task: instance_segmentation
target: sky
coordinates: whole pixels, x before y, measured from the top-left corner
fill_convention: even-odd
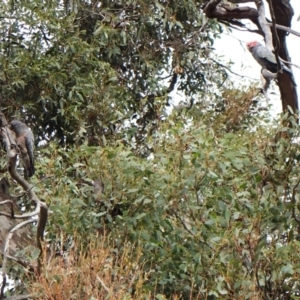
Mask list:
[[[261,68],[256,62],[246,47],[246,43],[252,41],[256,40],[264,44],[263,37],[254,33],[244,32],[236,30],[230,33],[226,31],[222,34],[222,38],[218,40],[215,40],[214,48],[216,53],[223,56],[223,61],[227,62],[231,61],[235,63],[231,68],[231,70],[239,74],[256,79],[258,83],[260,79],[260,72]],[[290,34],[287,37],[287,44],[292,63],[300,66],[300,37]],[[299,32],[300,32],[300,21],[296,21],[300,13],[300,0],[289,0],[294,10],[294,15],[291,28]],[[275,94],[269,97],[271,98],[272,112],[276,114],[281,112],[281,104],[280,95],[277,87],[273,84],[275,90]],[[300,100],[300,69],[293,67],[292,68],[297,86],[298,96]],[[231,75],[231,78],[235,81],[239,83],[245,82],[249,79]],[[243,6],[249,6],[256,7],[254,3],[247,3]],[[245,21],[248,26],[252,25],[252,21]],[[266,15],[268,18],[268,7],[266,4]],[[272,88],[268,89],[270,94]]]

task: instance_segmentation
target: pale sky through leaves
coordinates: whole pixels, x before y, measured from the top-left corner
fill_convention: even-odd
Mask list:
[[[264,44],[263,37],[254,33],[245,32],[234,30],[235,31],[223,33],[221,39],[215,41],[214,49],[217,54],[223,55],[224,62],[232,61],[235,64],[231,66],[231,70],[239,74],[256,79],[259,83],[261,68],[253,58],[251,54],[246,47],[247,42],[256,40]],[[287,44],[292,63],[300,66],[300,37],[290,34],[287,36]],[[274,88],[274,83],[268,92],[276,92],[271,97],[272,110],[275,114],[281,112],[281,104],[280,95],[277,87]],[[297,19],[300,13],[300,0],[289,0],[294,10],[294,16],[292,22],[292,29],[300,32],[300,23]],[[300,100],[300,68],[292,67],[297,87],[298,97]],[[249,78],[243,78],[232,75],[233,80],[239,83],[248,82]],[[252,24],[252,22],[247,20],[246,24],[254,29],[257,29]],[[268,14],[268,7],[266,4],[266,16],[270,18]],[[247,3],[246,6],[250,6],[251,3]],[[255,8],[255,3],[251,5]],[[254,82],[256,81],[250,80]]]

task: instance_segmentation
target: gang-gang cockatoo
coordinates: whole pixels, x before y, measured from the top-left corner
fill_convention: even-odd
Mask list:
[[[247,47],[256,61],[262,66],[262,68],[267,70],[272,73],[277,73],[278,69],[276,58],[273,52],[269,49],[258,42],[257,41],[253,41],[246,44]],[[296,87],[296,84],[294,80],[292,71],[286,66],[281,62],[281,66],[283,71],[291,76],[292,82]]]
[[[17,145],[20,151],[21,160],[22,160],[24,168],[24,172],[25,178],[31,177],[35,173],[34,160],[34,137],[32,131],[22,122],[17,120],[13,120],[10,124],[11,130],[15,132],[16,136]]]

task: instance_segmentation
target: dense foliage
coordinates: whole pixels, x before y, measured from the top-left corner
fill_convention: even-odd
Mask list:
[[[212,37],[218,34],[220,27],[212,22],[206,26],[205,32],[200,31],[203,25],[203,17],[200,11],[201,1],[134,1],[71,2],[74,5],[52,1],[27,1],[19,5],[13,1],[6,1],[0,4],[0,9],[3,13],[0,33],[1,41],[1,99],[11,114],[17,110],[33,126],[40,139],[50,139],[55,136],[61,143],[79,141],[83,134],[88,136],[91,144],[97,144],[105,137],[111,138],[124,121],[134,118],[141,128],[131,131],[130,135],[140,136],[136,131],[144,131],[149,122],[154,127],[159,118],[162,107],[169,103],[168,93],[174,89],[175,85],[187,95],[193,97],[198,93],[208,93],[207,85],[213,82],[221,84],[226,73],[221,70],[213,70],[214,62],[208,59],[207,53],[213,42]]]
[[[52,211],[48,221],[45,248],[45,265],[42,277],[28,276],[22,267],[13,266],[11,273],[16,279],[13,293],[33,292],[40,299],[152,299],[297,299],[299,291],[299,226],[300,222],[298,191],[299,181],[299,127],[289,114],[273,122],[267,113],[258,113],[255,106],[258,90],[254,87],[231,88],[228,80],[225,88],[226,72],[219,67],[208,52],[221,28],[212,20],[204,27],[200,1],[64,1],[32,1],[7,1],[0,3],[2,15],[0,30],[1,40],[0,75],[1,107],[8,116],[16,115],[24,118],[37,136],[37,171],[32,180],[37,194],[46,201]],[[176,86],[189,102],[168,114],[169,94]],[[25,259],[36,259],[36,251],[25,249],[19,254]],[[20,205],[26,202],[26,196],[19,199]]]
[[[54,212],[48,228],[56,237],[59,232],[67,236],[73,232],[80,236],[92,238],[96,235],[109,232],[114,241],[110,244],[121,251],[127,242],[137,243],[142,254],[136,263],[141,264],[147,277],[144,281],[143,291],[155,291],[168,296],[176,294],[188,299],[191,293],[195,297],[213,299],[217,297],[229,299],[240,297],[246,299],[261,298],[264,294],[273,299],[298,291],[299,264],[298,217],[297,193],[299,181],[298,168],[299,146],[295,143],[287,143],[286,138],[279,136],[284,132],[298,136],[300,130],[281,127],[266,132],[265,126],[255,128],[252,132],[242,128],[231,133],[219,128],[219,118],[210,123],[211,119],[201,118],[189,127],[177,116],[167,122],[148,142],[153,145],[154,150],[152,159],[141,158],[122,144],[103,148],[82,146],[75,151],[58,153],[48,161],[58,161],[57,167],[50,168],[60,174],[61,167],[75,176],[59,176],[49,185],[47,199],[51,200],[51,207]],[[100,180],[103,185],[102,193],[92,196],[89,183],[92,178]],[[64,166],[83,159],[87,162],[77,164],[67,170]],[[49,169],[48,163],[41,162],[42,168]]]

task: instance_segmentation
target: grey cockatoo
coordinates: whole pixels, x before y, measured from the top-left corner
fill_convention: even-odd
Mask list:
[[[32,177],[35,171],[34,164],[34,137],[32,132],[23,122],[15,120],[13,120],[10,124],[11,130],[15,132],[17,145],[20,151],[20,154],[21,158],[24,168],[24,174],[25,178]]]
[[[257,41],[253,41],[246,44],[247,47],[256,61],[264,68],[273,73],[277,73],[278,69],[276,58],[273,52],[269,49],[258,42]],[[296,87],[296,84],[294,80],[292,71],[286,66],[282,63],[281,62],[282,69],[283,71],[291,76],[292,82]]]

